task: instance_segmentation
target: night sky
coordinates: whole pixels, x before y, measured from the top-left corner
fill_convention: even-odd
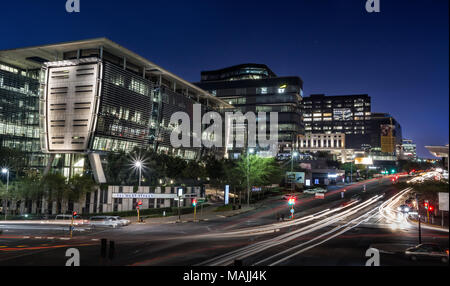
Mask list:
[[[220,0],[140,1],[134,0],[108,1],[81,0],[81,13],[68,14],[65,10],[65,0],[2,0],[0,8],[0,24],[1,30],[0,49],[6,49],[99,37],[106,37],[116,42],[189,81],[199,81],[201,70],[216,69],[236,64],[252,62],[267,64],[278,76],[299,76],[303,79],[305,96],[314,93],[336,95],[368,93],[372,98],[372,111],[391,113],[402,125],[403,137],[412,139],[417,143],[418,155],[422,157],[432,157],[423,146],[448,144],[449,116],[449,27],[448,0],[381,0],[381,13],[366,13],[364,0],[294,0],[288,1],[238,0]]]

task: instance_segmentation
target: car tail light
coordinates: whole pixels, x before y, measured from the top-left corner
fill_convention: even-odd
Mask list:
[[[449,249],[447,249],[446,252],[447,255],[449,255]]]

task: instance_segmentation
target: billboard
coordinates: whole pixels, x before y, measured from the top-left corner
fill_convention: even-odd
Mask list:
[[[305,174],[304,172],[286,172],[286,174],[287,182],[290,183],[304,184]]]
[[[353,162],[357,165],[361,164],[362,165],[373,165],[373,161],[372,158],[364,157],[357,157],[356,159],[355,157],[355,162]]]
[[[441,192],[439,194],[439,210],[442,211],[449,211],[449,193],[445,193]]]
[[[387,153],[391,153],[395,152],[395,139],[394,135],[395,129],[395,125],[391,125],[385,124],[387,125],[381,125],[381,151]]]

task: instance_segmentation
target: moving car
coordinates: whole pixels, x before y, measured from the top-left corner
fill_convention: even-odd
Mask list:
[[[119,226],[121,226],[121,224],[118,220],[113,217],[109,216],[94,216],[89,219],[90,221],[90,225],[95,228],[96,227],[110,227],[115,228]]]
[[[444,263],[448,263],[449,254],[449,250],[447,249],[445,250],[438,245],[436,244],[419,244],[419,245],[409,248],[405,250],[405,256],[410,259],[414,261],[416,261],[420,259],[438,259],[442,261]]]
[[[408,214],[411,210],[411,208],[407,205],[401,205],[398,207],[398,211],[402,212],[403,213]]]
[[[112,218],[116,220],[121,226],[126,226],[130,224],[131,223],[130,220],[125,219],[120,217],[121,216],[112,216]]]
[[[70,224],[72,220],[72,215],[68,214],[57,214],[55,218],[55,222],[59,223],[60,222],[64,224]],[[89,222],[88,220],[84,220],[79,217],[80,216],[75,216],[74,219],[73,224],[75,225],[79,225],[88,224]]]

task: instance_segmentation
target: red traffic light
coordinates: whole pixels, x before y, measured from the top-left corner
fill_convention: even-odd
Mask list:
[[[290,197],[288,201],[289,206],[290,205],[294,205],[296,200],[296,198],[294,197]]]
[[[434,209],[435,208],[431,205],[429,205],[429,211],[433,211]]]
[[[72,215],[74,218],[77,214],[77,212],[75,210]]]
[[[426,201],[424,204],[425,209],[428,210],[429,206],[429,205]]]
[[[141,206],[142,205],[142,201],[139,201],[138,204],[138,206]]]
[[[195,206],[196,206],[197,202],[197,200],[195,199],[192,200],[192,205]]]

